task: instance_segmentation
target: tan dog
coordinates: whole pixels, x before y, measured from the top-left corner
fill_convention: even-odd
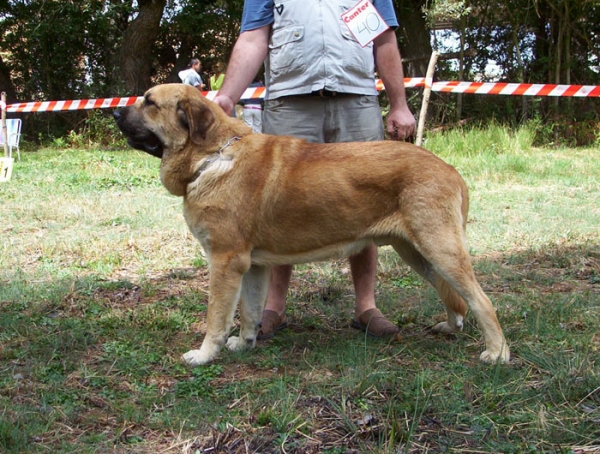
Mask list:
[[[208,258],[210,271],[210,290],[207,317],[207,332],[200,349],[187,352],[182,358],[191,365],[205,364],[214,359],[225,343],[231,351],[254,347],[266,298],[271,265],[302,263],[354,255],[373,241],[378,245],[391,245],[407,263],[434,286],[446,306],[448,320],[433,327],[436,332],[449,333],[462,329],[467,302],[483,332],[486,348],[480,357],[483,362],[509,361],[509,351],[492,305],[476,280],[467,248],[465,232],[468,207],[468,188],[455,169],[424,149],[410,144],[390,141],[360,143],[312,144],[292,137],[255,134],[245,124],[226,115],[219,106],[206,99],[195,88],[181,84],[155,86],[133,105],[115,112],[116,121],[132,146],[161,158],[160,178],[171,194],[184,197],[184,213],[188,226],[203,246]],[[238,301],[240,305],[240,336],[229,338]]]

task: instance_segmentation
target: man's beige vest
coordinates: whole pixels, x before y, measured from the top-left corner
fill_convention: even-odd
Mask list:
[[[274,13],[275,17],[271,32],[268,55],[265,61],[267,94],[265,99],[273,99],[284,96],[303,94],[324,89],[336,92],[369,95],[377,95],[374,76],[374,56],[372,43],[362,48],[341,18],[342,13],[354,6],[356,0],[275,0]]]

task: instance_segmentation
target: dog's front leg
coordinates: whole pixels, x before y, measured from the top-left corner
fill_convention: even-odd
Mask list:
[[[237,304],[240,298],[242,277],[249,267],[249,256],[235,255],[226,255],[222,257],[212,253],[210,261],[210,280],[209,301],[207,311],[207,331],[203,342],[199,350],[191,350],[183,355],[183,360],[193,366],[206,364],[213,360],[224,345],[233,325],[233,320]]]
[[[240,310],[240,318],[241,326],[239,336],[233,336],[228,339],[227,346],[230,350],[236,351],[254,347],[255,345],[258,331],[262,317],[262,313],[267,296],[270,271],[270,267],[254,265],[245,273],[242,280],[242,286]]]

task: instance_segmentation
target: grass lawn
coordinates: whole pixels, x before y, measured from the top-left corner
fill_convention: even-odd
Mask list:
[[[509,453],[536,452],[585,453],[600,451],[600,149],[541,149],[531,147],[531,133],[525,129],[512,133],[498,126],[482,130],[440,133],[427,138],[426,146],[457,167],[471,189],[469,243],[479,281],[495,306],[513,355],[510,365],[488,366],[477,361],[483,345],[478,328],[468,313],[465,331],[455,336],[432,335],[430,328],[446,316],[437,294],[387,248],[380,249],[377,306],[401,327],[401,342],[370,339],[348,326],[353,314],[353,293],[347,260],[296,266],[288,301],[288,328],[250,352],[236,353],[223,350],[214,365],[189,369],[179,356],[200,343],[204,334],[209,274],[201,248],[185,227],[180,199],[169,195],[158,180],[158,160],[134,150],[48,148],[22,154],[22,161],[15,163],[12,180],[0,186],[0,453],[415,453],[430,452]]]

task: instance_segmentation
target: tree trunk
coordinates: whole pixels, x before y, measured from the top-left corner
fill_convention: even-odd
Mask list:
[[[525,83],[524,69],[524,65],[521,51],[519,46],[518,31],[518,24],[515,22],[511,22],[513,44],[518,67],[517,72],[517,82],[521,83]],[[522,119],[528,119],[527,103],[527,99],[526,95],[521,97],[522,109]]]
[[[11,79],[10,72],[3,61],[0,54],[0,92],[6,92],[6,101],[8,105],[17,101],[16,97],[16,93]]]
[[[459,72],[458,76],[460,82],[464,80],[465,45],[466,23],[466,16],[461,16],[460,23],[460,39],[459,62]],[[457,93],[457,102],[456,121],[458,122],[462,119],[462,114],[463,98],[462,93]]]
[[[156,37],[159,33],[160,23],[167,0],[139,0],[139,12],[137,16],[129,25],[124,35],[121,51],[121,72],[128,95],[140,95],[151,86],[152,64],[152,50]]]
[[[430,37],[430,32],[425,21],[422,9],[425,2],[420,0],[396,0],[395,3],[399,24],[400,37],[399,44],[402,57],[409,61],[404,67],[405,77],[423,77],[426,75],[428,63],[432,52]]]
[[[566,27],[565,34],[564,52],[565,68],[565,76],[564,83],[570,86],[571,82],[571,27],[572,27],[570,15],[570,6],[568,0],[565,0],[565,20],[564,22]],[[572,100],[569,96],[566,101],[568,107],[567,111],[570,116],[572,113]]]

